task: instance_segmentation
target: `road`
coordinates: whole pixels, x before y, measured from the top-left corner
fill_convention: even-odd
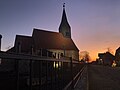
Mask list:
[[[120,90],[120,67],[116,67],[114,68],[106,66],[94,65],[89,65],[88,68],[88,90]]]

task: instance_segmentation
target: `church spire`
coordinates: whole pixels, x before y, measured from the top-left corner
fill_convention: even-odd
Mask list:
[[[65,3],[63,3],[63,8],[65,8]]]
[[[68,22],[65,10],[65,2],[63,5],[63,11],[62,18],[59,28],[59,33],[62,33],[64,37],[71,38],[71,28]]]

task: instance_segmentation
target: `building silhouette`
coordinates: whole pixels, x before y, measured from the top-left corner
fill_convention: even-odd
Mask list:
[[[2,62],[0,66],[0,70],[2,81],[0,82],[6,82],[2,84],[4,90],[7,90],[8,88],[12,90],[12,88],[17,88],[16,90],[19,88],[19,90],[26,90],[34,88],[36,89],[39,88],[43,88],[40,90],[44,90],[49,88],[51,90],[56,90],[56,86],[60,90],[65,87],[71,79],[71,75],[73,77],[72,75],[76,75],[79,70],[78,64],[81,67],[77,61],[80,59],[79,58],[79,50],[73,41],[71,37],[71,28],[68,22],[65,10],[65,3],[63,6],[63,10],[61,22],[59,28],[59,32],[55,32],[43,30],[35,28],[34,27],[33,32],[31,36],[20,35],[16,35],[14,45],[12,48],[5,52],[0,52],[10,56],[8,55],[12,55],[8,58],[6,55],[6,58],[2,58],[1,60]],[[23,57],[27,55],[27,59]],[[2,37],[3,36],[0,36],[0,42]],[[76,61],[72,62],[72,60],[76,60]],[[7,78],[11,76],[13,78]],[[14,56],[14,55],[17,57],[16,59]],[[74,67],[73,64],[74,62],[75,62]],[[58,85],[62,84],[61,85],[61,86]],[[5,84],[7,83],[8,85]]]
[[[58,59],[64,56],[67,57],[71,57],[75,60],[79,60],[79,50],[73,41],[71,37],[71,28],[68,22],[65,10],[65,3],[63,6],[63,10],[61,22],[59,28],[59,32],[54,32],[38,29],[34,28],[33,31],[32,36],[16,35],[14,46],[15,47],[13,47],[9,50],[7,51],[10,52],[21,53],[30,54],[32,52],[33,55],[39,55],[43,56],[43,52],[44,54],[44,56],[50,56]],[[19,47],[19,52],[18,50]]]
[[[117,64],[117,66],[120,66],[120,47],[116,50],[115,55],[115,60]]]
[[[109,52],[105,52],[107,53],[99,53],[98,56],[99,57],[98,64],[110,65],[110,67],[115,59],[115,56]]]

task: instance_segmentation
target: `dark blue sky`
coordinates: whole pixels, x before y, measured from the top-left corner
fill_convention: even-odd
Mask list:
[[[93,58],[97,57],[97,53],[100,52],[104,52],[109,48],[111,48],[115,53],[115,49],[119,47],[120,45],[120,0],[0,0],[0,32],[3,36],[2,43],[2,50],[6,50],[8,46],[13,46],[16,34],[28,35],[31,36],[32,34],[33,28],[45,29],[46,30],[53,31],[57,32],[61,20],[62,12],[62,5],[65,1],[66,5],[66,9],[67,17],[72,29],[72,37],[75,42],[80,50],[81,51],[88,51],[92,57]]]

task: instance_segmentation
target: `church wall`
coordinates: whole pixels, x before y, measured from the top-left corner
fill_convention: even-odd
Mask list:
[[[62,50],[58,50],[50,49],[48,50],[54,53],[52,54],[56,57],[54,58],[60,59],[61,58],[61,54],[63,54],[64,57],[64,52],[66,57],[71,57],[76,60],[79,60],[79,52],[74,50],[64,50],[66,51]]]

